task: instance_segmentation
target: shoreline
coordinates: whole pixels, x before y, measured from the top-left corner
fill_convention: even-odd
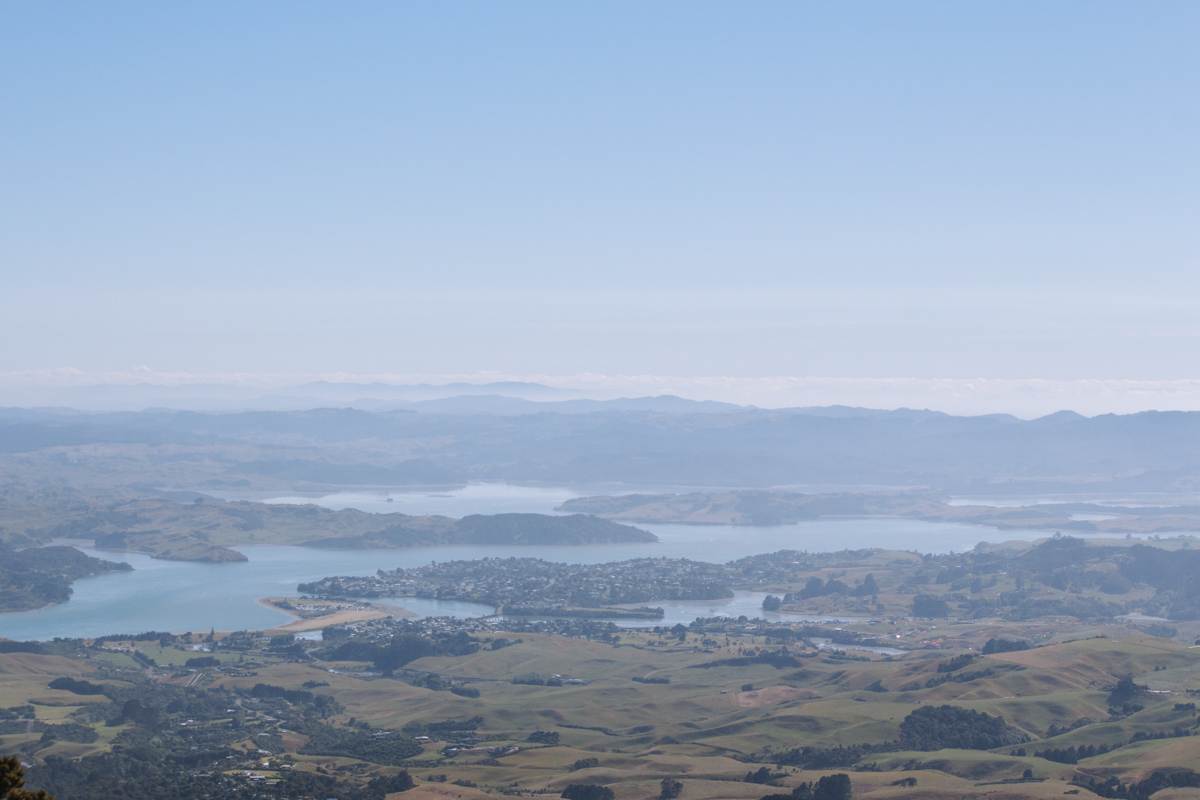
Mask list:
[[[394,617],[410,617],[415,616],[409,611],[401,607],[383,607],[372,604],[353,604],[357,606],[365,605],[369,607],[345,607],[345,604],[334,601],[303,600],[306,604],[319,606],[326,605],[330,610],[326,613],[316,613],[308,616],[294,608],[293,604],[302,598],[272,597],[264,597],[257,600],[258,604],[284,612],[295,618],[290,622],[261,629],[269,632],[290,633],[311,632],[342,624]]]

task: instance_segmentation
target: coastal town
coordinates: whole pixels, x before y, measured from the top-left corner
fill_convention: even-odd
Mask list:
[[[649,558],[599,564],[565,564],[530,558],[489,558],[480,560],[443,562],[417,568],[382,571],[371,577],[331,577],[298,586],[302,593],[319,597],[423,597],[469,601],[489,605],[506,614],[541,613],[546,610],[603,609],[611,606],[669,600],[715,599],[732,596],[731,575],[725,566],[683,559]]]

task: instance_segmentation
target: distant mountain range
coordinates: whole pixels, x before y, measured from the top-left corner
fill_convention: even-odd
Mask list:
[[[577,396],[572,392],[532,382],[505,381],[484,383],[408,384],[337,382],[319,381],[268,391],[256,387],[233,384],[194,384],[166,385],[151,383],[114,383],[79,386],[46,386],[22,389],[7,386],[0,395],[0,404],[42,407],[62,407],[90,411],[136,411],[159,408],[196,411],[299,410],[328,406],[351,407],[375,410],[393,408],[397,405],[445,398],[484,395],[532,400],[557,400]]]
[[[705,413],[727,413],[748,410],[749,407],[714,401],[695,401],[671,395],[604,400],[582,399],[547,401],[538,401],[499,395],[466,395],[421,401],[403,406],[424,413],[449,414],[483,414],[516,415],[546,413],[569,414],[584,414],[604,412],[644,412],[674,414]]]
[[[583,485],[738,487],[920,487],[942,491],[1023,492],[1080,491],[1200,491],[1200,412],[1153,412],[1085,417],[1067,411],[1028,421],[1005,415],[962,417],[921,410],[886,411],[846,408],[766,410],[666,397],[608,401],[570,400],[540,402],[484,395],[415,402],[400,410],[377,412],[344,408],[226,413],[164,411],[96,413],[11,409],[0,410],[0,454],[41,454],[0,463],[14,475],[52,474],[51,461],[74,448],[91,447],[69,462],[76,472],[115,481],[121,470],[137,470],[137,481],[162,486],[168,474],[183,488],[445,484],[478,480]],[[120,458],[121,447],[138,447],[137,458]]]
[[[562,399],[574,396],[572,392],[533,382],[503,381],[482,383],[457,382],[442,384],[389,384],[377,382],[368,383],[311,382],[257,398],[256,408],[310,408],[322,405],[334,405],[374,410],[394,408],[404,404],[428,402],[455,398],[496,397],[530,402]]]

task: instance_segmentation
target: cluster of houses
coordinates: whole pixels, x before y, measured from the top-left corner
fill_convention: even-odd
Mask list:
[[[299,587],[302,592],[322,597],[424,597],[467,601],[490,605],[502,611],[506,606],[535,605],[540,607],[589,608],[667,600],[702,600],[732,597],[731,574],[726,566],[682,559],[649,558],[599,564],[566,564],[531,558],[490,558],[481,560],[443,562],[417,568],[381,571],[375,576],[331,577]]]

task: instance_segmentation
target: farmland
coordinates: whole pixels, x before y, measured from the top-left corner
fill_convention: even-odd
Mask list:
[[[664,777],[682,781],[687,798],[759,798],[838,771],[852,776],[855,797],[1011,797],[1092,796],[1085,786],[1112,779],[1127,785],[1200,756],[1199,717],[1191,698],[1200,685],[1200,652],[1178,642],[1143,635],[1126,626],[1101,626],[1082,638],[1060,637],[1026,649],[985,655],[972,648],[923,648],[886,658],[814,647],[811,640],[753,622],[708,622],[688,629],[622,630],[594,623],[503,625],[499,622],[370,620],[331,630],[321,643],[248,633],[66,642],[0,655],[0,706],[15,714],[30,705],[33,717],[5,722],[3,746],[30,759],[32,779],[59,791],[69,787],[74,764],[113,765],[134,757],[140,741],[158,740],[168,763],[202,740],[214,762],[189,768],[200,775],[218,770],[228,785],[294,786],[308,776],[338,796],[405,769],[430,799],[556,793],[572,783],[604,783],[620,798],[653,797]],[[955,730],[943,725],[930,741],[907,738],[914,712],[936,717],[946,707],[998,719],[1011,738],[995,746],[955,746]],[[382,667],[366,644],[385,640],[408,654]],[[48,687],[63,675],[99,689],[96,695]],[[1090,745],[1094,754],[1066,764],[1054,751]],[[1113,696],[1123,677],[1134,686],[1128,699]],[[94,732],[55,738],[70,723]],[[766,767],[768,785],[746,779]]]

